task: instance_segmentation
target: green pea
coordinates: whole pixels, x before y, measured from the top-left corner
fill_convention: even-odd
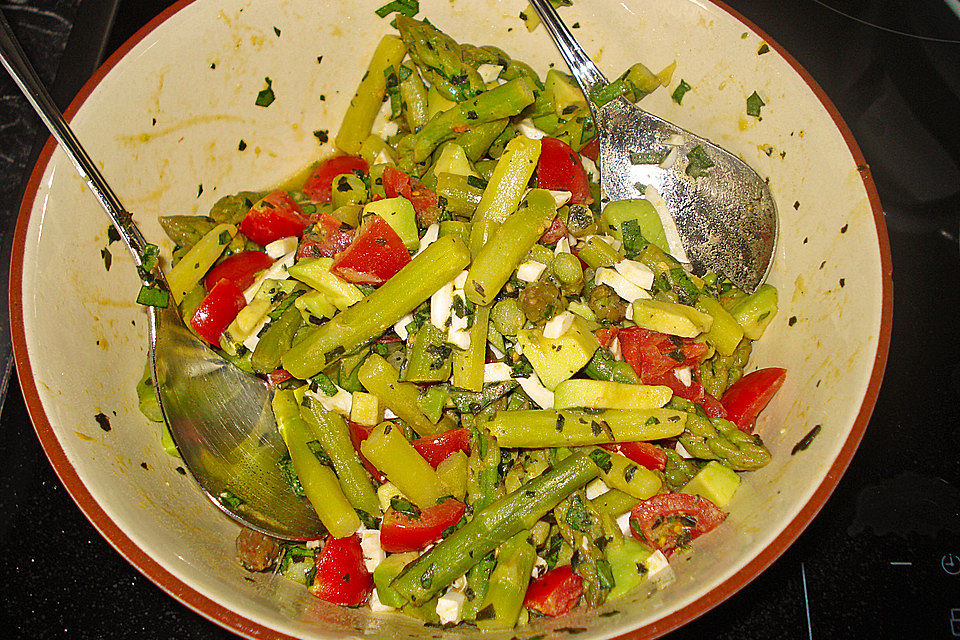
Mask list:
[[[498,332],[503,335],[510,336],[515,336],[523,326],[526,320],[525,315],[519,306],[517,299],[513,298],[507,298],[496,303],[491,311],[490,318]]]

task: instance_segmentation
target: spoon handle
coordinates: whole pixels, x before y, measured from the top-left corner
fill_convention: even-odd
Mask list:
[[[563,57],[588,100],[594,87],[608,84],[607,80],[573,36],[552,5],[548,0],[531,0],[532,5],[539,15],[546,29],[551,36]]]
[[[0,11],[0,61],[18,86],[50,132],[73,163],[81,177],[94,194],[120,234],[121,238],[130,250],[137,265],[142,265],[147,244],[138,228],[68,125],[18,43],[8,22]]]

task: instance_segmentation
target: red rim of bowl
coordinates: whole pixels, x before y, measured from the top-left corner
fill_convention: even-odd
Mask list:
[[[776,560],[803,531],[829,498],[854,455],[872,414],[885,370],[892,326],[893,304],[892,264],[888,237],[878,194],[868,166],[849,128],[823,90],[802,66],[774,40],[738,12],[719,0],[711,1],[742,23],[782,56],[815,94],[834,121],[858,167],[874,216],[881,261],[882,293],[881,323],[873,369],[862,403],[851,432],[823,480],[809,500],[785,528],[765,549],[731,577],[692,603],[651,624],[619,637],[624,639],[656,638],[702,615],[736,593]],[[231,631],[250,638],[277,640],[296,640],[292,636],[273,630],[222,606],[181,581],[136,545],[106,513],[83,484],[66,455],[45,413],[34,381],[26,344],[22,299],[23,252],[30,215],[40,182],[56,144],[51,138],[45,145],[29,180],[20,209],[11,260],[9,300],[14,354],[24,399],[41,444],[60,480],[80,509],[100,533],[127,561],[158,586],[190,609]],[[144,26],[116,51],[109,58],[84,85],[65,113],[68,122],[109,71],[136,45],[161,24],[194,0],[180,0]]]

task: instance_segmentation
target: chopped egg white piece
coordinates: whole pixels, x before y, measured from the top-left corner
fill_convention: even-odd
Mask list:
[[[689,459],[693,457],[683,446],[680,442],[677,442],[675,449],[678,454],[685,459]]]
[[[692,371],[691,367],[688,366],[684,367],[675,368],[673,371],[674,376],[685,386],[689,387],[692,383]]]
[[[285,280],[289,278],[287,269],[294,264],[296,256],[296,248],[277,260],[269,267],[258,275],[253,284],[244,291],[244,297],[248,305],[252,301],[260,289],[265,280],[269,279],[276,280]]]
[[[466,282],[469,274],[469,270],[463,270],[453,281],[455,289],[459,289],[461,290],[465,288]]]
[[[552,409],[554,405],[554,393],[541,384],[536,374],[532,374],[528,377],[524,377],[516,378],[516,380],[526,394],[538,405],[543,409]]]
[[[585,493],[587,499],[591,501],[609,490],[609,487],[604,483],[602,479],[598,478],[591,482],[586,486]]]
[[[645,190],[644,197],[653,205],[657,212],[662,224],[669,249],[669,253],[681,263],[690,263],[684,248],[675,222],[665,202],[654,186],[647,185]]]
[[[401,339],[405,341],[409,334],[406,328],[408,324],[413,321],[413,316],[412,313],[404,316],[393,325],[394,330]]]
[[[571,199],[572,195],[571,191],[561,190],[549,190],[549,192],[554,199],[557,209],[565,205]]]
[[[627,511],[626,513],[622,514],[616,518],[616,522],[621,531],[626,535],[631,535],[629,523],[629,519],[632,511]]]
[[[555,255],[558,255],[562,253],[571,253],[570,248],[570,244],[569,240],[565,236],[558,241],[554,251]]]
[[[522,281],[527,282],[535,282],[546,268],[547,265],[536,261],[526,261],[520,264],[517,269],[517,278]]]
[[[625,259],[618,262],[614,265],[614,269],[629,281],[643,289],[648,290],[652,287],[655,275],[652,270],[644,264],[635,260]]]
[[[447,329],[447,321],[451,318],[453,299],[453,283],[451,282],[442,286],[431,296],[430,303],[430,323],[439,329]]]
[[[546,136],[546,132],[539,129],[534,125],[532,119],[526,118],[516,123],[517,130],[523,135],[534,140],[539,140]]]
[[[398,416],[392,411],[388,408],[385,408],[384,413],[384,418],[389,420],[398,418]]]
[[[563,336],[571,327],[575,318],[574,314],[568,311],[565,311],[550,319],[545,325],[543,331],[544,338],[551,339],[557,339]]]
[[[664,160],[659,164],[659,168],[664,169],[668,169],[674,165],[679,155],[679,150],[677,147],[673,147],[668,153]]]
[[[333,396],[328,396],[322,392],[315,392],[308,389],[305,393],[305,395],[318,402],[328,411],[333,411],[342,415],[349,417],[352,407],[352,393],[348,392],[340,387],[334,384],[338,392]]]
[[[376,613],[381,612],[387,612],[394,611],[394,608],[383,604],[379,599],[377,590],[373,588],[369,601],[369,605],[372,611]]]
[[[626,307],[627,308],[625,312],[625,318],[628,320],[632,321],[634,318],[634,312],[633,305],[631,304]]]
[[[315,549],[320,548],[321,544],[321,540],[317,539],[318,540],[310,540],[305,543],[305,547],[308,549]]]
[[[438,616],[441,624],[456,623],[460,621],[465,600],[464,594],[457,591],[449,590],[438,599],[436,610]]]
[[[622,354],[620,344],[618,338],[614,337],[610,345],[609,349],[615,360],[622,360]],[[632,317],[632,305],[628,306],[628,312],[629,310]]]
[[[471,341],[470,332],[468,327],[469,317],[466,313],[461,317],[452,307],[451,309],[450,326],[447,338],[448,342],[462,349],[468,349]],[[453,302],[456,298],[460,299],[464,309],[466,308],[466,297],[463,288],[454,288],[451,306],[454,307]]]
[[[677,134],[672,134],[662,141],[664,145],[676,147],[680,146],[684,144],[684,139],[681,135]]]
[[[539,578],[549,570],[549,566],[547,562],[542,558],[539,555],[535,557],[534,565],[531,572],[531,576],[535,579]]]
[[[386,556],[380,545],[380,531],[375,529],[367,529],[362,526],[357,531],[360,537],[362,551],[365,565],[368,571],[372,573],[383,560]]]
[[[512,370],[510,366],[502,362],[493,362],[484,365],[484,383],[506,382],[512,379]]]
[[[631,303],[635,300],[640,299],[647,299],[651,297],[647,291],[628,280],[615,270],[608,268],[602,267],[596,270],[595,281],[597,285],[606,284],[614,289],[618,296]]]
[[[450,588],[456,591],[463,592],[466,588],[468,584],[466,574],[464,574],[457,578],[452,584]]]
[[[275,260],[281,258],[292,251],[296,251],[298,244],[298,238],[294,235],[276,240],[265,245],[264,250],[267,255]]]
[[[600,173],[595,163],[588,157],[581,155],[581,163],[588,175],[588,177],[591,181],[598,182],[600,178]]]
[[[424,251],[427,247],[438,239],[439,235],[439,223],[434,223],[429,225],[422,238],[420,238],[418,250],[414,255],[415,257]]]
[[[659,591],[667,586],[675,580],[675,573],[664,554],[659,549],[642,562],[647,569],[646,578],[654,584]]]
[[[258,322],[250,335],[242,343],[247,350],[253,352],[258,344],[260,339],[260,333],[269,321],[270,321],[269,314],[263,316]]]
[[[504,68],[499,65],[485,63],[477,66],[477,72],[484,83],[488,84],[498,79],[503,69]]]

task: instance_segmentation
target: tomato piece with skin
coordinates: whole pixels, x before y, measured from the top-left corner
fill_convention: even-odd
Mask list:
[[[639,541],[661,551],[669,557],[676,548],[683,547],[699,536],[710,531],[723,522],[727,514],[714,505],[711,501],[698,495],[675,493],[664,493],[640,502],[631,512],[629,521],[632,534]]]
[[[752,433],[754,424],[758,416],[768,404],[784,382],[787,370],[780,368],[765,368],[746,374],[726,391],[720,400],[726,411],[728,419],[736,424],[739,429],[747,433]]]
[[[391,166],[387,166],[384,170],[382,178],[385,193],[388,198],[403,197],[410,201],[418,218],[422,222],[430,222],[424,218],[433,212],[439,213],[438,207],[439,199],[438,195],[417,179]]]
[[[332,257],[349,247],[355,236],[356,230],[326,212],[321,212],[310,217],[311,223],[305,230],[296,254],[298,260],[305,257]]]
[[[385,476],[364,457],[361,451],[360,444],[369,437],[374,427],[360,424],[355,422],[348,421],[349,433],[352,445],[363,465],[373,478],[382,483],[386,480]]]
[[[299,237],[310,222],[299,205],[285,190],[275,190],[265,196],[254,204],[240,223],[239,228],[243,235],[259,245],[264,246],[276,240],[287,237]]]
[[[609,327],[596,330],[594,334],[603,348],[609,348],[615,338],[617,338],[620,330],[620,327]]]
[[[470,431],[464,427],[447,431],[438,435],[423,437],[412,442],[414,449],[435,469],[450,455],[460,450],[469,455],[470,451]]]
[[[529,584],[524,601],[524,606],[549,616],[554,617],[566,614],[576,605],[583,593],[583,578],[579,575],[575,574],[569,565],[563,565],[549,571]]]
[[[447,498],[441,502],[420,511],[418,518],[388,507],[383,517],[380,530],[380,545],[384,551],[392,553],[398,552],[417,551],[440,539],[444,531],[459,522],[466,510],[466,505],[453,498]]]
[[[275,388],[282,383],[292,379],[294,377],[289,372],[281,368],[279,368],[267,374],[267,381],[270,386]]]
[[[542,235],[540,239],[541,244],[554,245],[561,239],[567,236],[568,229],[565,222],[559,216],[554,218],[549,228]]]
[[[589,204],[592,200],[590,193],[588,176],[581,162],[579,154],[563,141],[550,137],[543,137],[541,141],[541,150],[536,171],[538,188],[544,189],[568,191],[572,194],[568,204]]]
[[[697,365],[709,349],[705,344],[696,342],[691,339],[671,336],[640,327],[629,327],[619,331],[617,335],[624,360],[630,365],[645,384],[652,384],[646,379],[658,377],[678,367]]]
[[[666,454],[662,448],[651,443],[643,441],[637,441],[635,442],[629,442],[601,445],[605,448],[612,451],[617,451],[636,463],[648,469],[655,470],[664,470],[666,463]]]
[[[271,266],[275,260],[262,251],[245,251],[230,256],[209,270],[204,280],[205,287],[209,292],[222,279],[232,280],[242,291],[252,285],[256,278],[256,274]]]
[[[331,267],[331,272],[349,282],[356,284],[381,284],[397,273],[405,265],[410,262],[410,255],[399,236],[383,218],[377,215],[371,215],[366,218],[355,238],[348,248],[337,254]]]
[[[369,163],[359,156],[342,155],[332,157],[323,161],[315,168],[311,172],[304,184],[303,193],[314,201],[322,203],[331,203],[332,183],[335,177],[344,174],[352,173],[361,175],[365,175],[369,170]]]
[[[228,279],[221,279],[208,293],[197,308],[190,322],[196,333],[213,345],[218,347],[222,333],[236,317],[239,312],[246,306],[246,301],[242,290],[232,281]]]
[[[371,592],[373,584],[372,576],[365,566],[359,536],[355,534],[342,538],[328,537],[323,548],[317,556],[315,562],[316,574],[309,590],[320,599],[338,605],[352,607],[365,603]]]
[[[595,163],[598,161],[599,153],[599,137],[593,137],[590,141],[583,145],[579,151],[580,155],[588,158]]]

